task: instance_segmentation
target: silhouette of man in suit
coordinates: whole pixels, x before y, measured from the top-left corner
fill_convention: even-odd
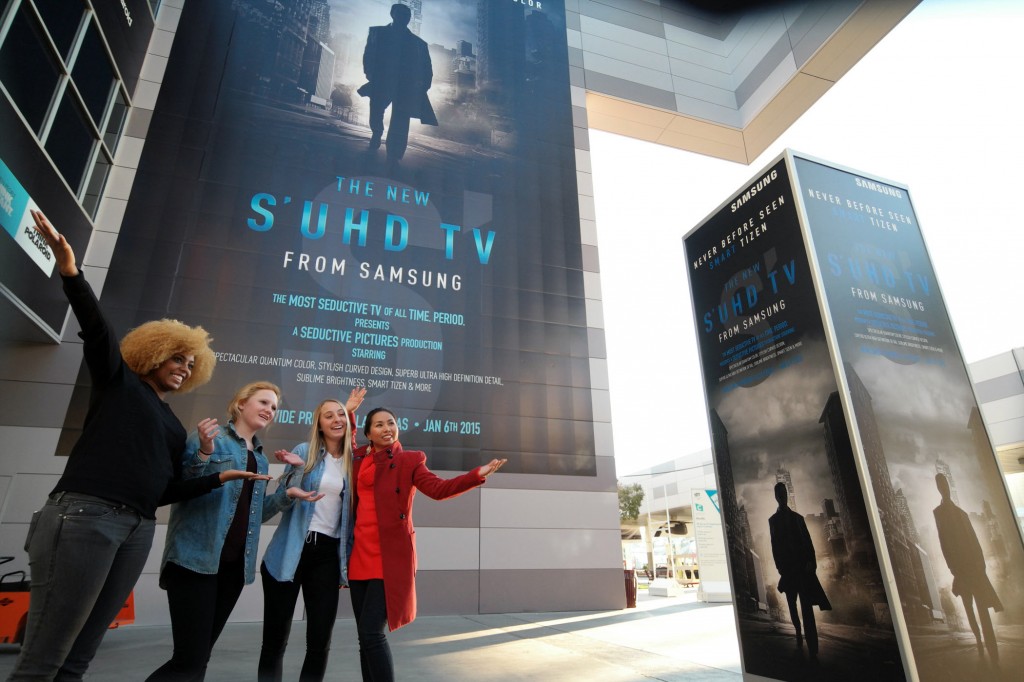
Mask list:
[[[411,32],[408,27],[411,19],[410,7],[400,3],[392,5],[390,12],[393,21],[390,25],[370,27],[362,64],[368,81],[356,91],[370,99],[370,126],[372,133],[369,148],[374,151],[380,147],[384,131],[384,112],[391,106],[391,114],[386,143],[387,157],[390,165],[395,165],[404,155],[408,141],[410,118],[417,118],[426,125],[439,125],[427,95],[432,81],[432,66],[426,42]]]
[[[998,612],[1004,609],[987,575],[984,554],[968,514],[951,501],[949,481],[943,473],[936,473],[935,482],[941,498],[940,504],[933,510],[942,554],[953,577],[952,593],[961,598],[971,628],[975,636],[979,652],[986,647],[992,662],[999,662],[998,646],[988,609],[993,608]],[[975,604],[978,610],[975,616]]]
[[[769,519],[772,553],[780,578],[778,590],[786,595],[791,619],[795,628],[798,646],[802,646],[804,634],[806,635],[809,656],[816,659],[818,651],[818,638],[813,606],[818,605],[821,610],[830,610],[831,606],[816,576],[816,560],[813,545],[803,517],[788,507],[788,490],[784,482],[775,484],[774,493],[779,508]],[[796,610],[798,597],[800,602],[800,613]],[[803,633],[801,629],[801,612],[803,616]]]

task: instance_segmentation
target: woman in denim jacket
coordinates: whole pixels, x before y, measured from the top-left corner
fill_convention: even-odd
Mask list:
[[[244,586],[254,581],[260,525],[286,506],[289,494],[307,495],[301,491],[280,489],[274,495],[266,496],[266,480],[230,483],[205,497],[176,504],[172,507],[159,583],[167,590],[174,644],[173,657],[147,678],[149,682],[160,680],[202,680],[210,654]],[[223,432],[215,419],[205,419],[187,439],[184,457],[184,476],[199,476],[226,469],[241,469],[266,474],[269,466],[257,434],[274,420],[281,390],[270,382],[254,382],[241,388],[228,405],[230,419]]]
[[[306,652],[299,679],[303,682],[318,682],[324,679],[341,586],[347,585],[347,563],[351,540],[350,536],[352,500],[350,482],[353,441],[353,415],[365,396],[365,389],[357,388],[352,391],[346,404],[330,399],[322,401],[314,411],[309,442],[297,445],[292,452],[278,451],[275,456],[289,464],[281,479],[281,488],[295,486],[315,495],[286,507],[263,559],[261,569],[264,597],[263,639],[258,671],[258,680],[278,682],[282,679],[282,664],[298,594],[301,587],[306,615]]]

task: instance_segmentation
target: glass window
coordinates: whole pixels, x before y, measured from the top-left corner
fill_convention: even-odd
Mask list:
[[[67,59],[83,14],[83,7],[80,0],[33,0],[46,28],[57,47],[58,51],[62,58]]]
[[[71,76],[93,120],[99,128],[115,79],[115,75],[95,22],[90,22],[71,69]]]
[[[89,126],[85,122],[83,114],[75,103],[69,88],[61,101],[44,146],[58,169],[74,192],[78,191],[92,147],[96,141]]]
[[[81,202],[90,217],[95,218],[101,196],[112,164],[102,149],[100,149],[89,176]]]
[[[104,141],[111,154],[115,154],[124,126],[128,109],[128,104],[122,92],[119,88],[116,92],[108,121],[104,133]]]
[[[0,81],[34,131],[39,132],[58,82],[59,70],[45,45],[45,40],[35,20],[31,18],[29,8],[23,3],[14,18],[9,31],[0,48]]]

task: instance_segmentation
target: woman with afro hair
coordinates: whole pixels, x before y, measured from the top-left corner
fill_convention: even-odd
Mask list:
[[[9,680],[81,679],[107,630],[140,576],[153,542],[157,506],[207,493],[232,480],[270,478],[241,470],[229,470],[183,481],[180,468],[186,441],[186,430],[163,399],[169,393],[189,391],[209,381],[215,362],[206,331],[174,320],[150,321],[129,332],[120,343],[77,265],[72,247],[39,211],[32,211],[35,227],[53,252],[68,300],[81,328],[84,355],[92,383],[83,431],[73,447],[63,474],[42,509],[34,514],[26,542],[31,572],[30,607],[22,650]]]

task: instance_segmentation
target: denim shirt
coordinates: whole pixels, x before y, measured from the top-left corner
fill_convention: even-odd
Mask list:
[[[314,512],[315,502],[289,499],[290,505],[284,511],[264,556],[263,561],[270,575],[277,581],[293,581]],[[351,483],[346,477],[341,495],[342,501],[341,521],[339,527],[339,537],[344,540],[338,544],[342,586],[348,584],[347,571],[348,558],[351,551],[351,518],[350,507]],[[303,471],[304,467],[287,466],[278,493],[290,486],[297,486],[307,491],[318,490],[325,469],[327,453],[321,449],[319,462],[307,475]],[[309,443],[302,443],[292,451],[306,462]]]
[[[172,506],[161,567],[170,562],[197,573],[214,574],[218,572],[221,554],[245,481],[235,479],[205,495],[177,503]],[[247,462],[247,447],[244,439],[236,433],[233,422],[229,422],[215,438],[213,454],[205,461],[198,455],[199,441],[196,431],[188,436],[183,457],[183,478],[191,478],[232,469],[245,470]],[[245,584],[254,582],[261,523],[281,510],[282,502],[279,495],[265,496],[267,481],[258,480],[254,482],[245,543]],[[252,441],[258,474],[267,474],[268,463],[259,440],[254,434]]]

